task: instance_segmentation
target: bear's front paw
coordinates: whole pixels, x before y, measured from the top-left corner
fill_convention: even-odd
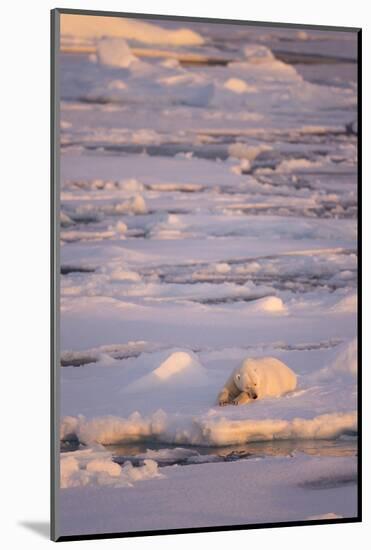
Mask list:
[[[218,406],[224,406],[228,405],[228,401],[223,399],[224,400],[220,399],[222,400],[219,400],[218,404],[220,405]]]
[[[233,405],[242,405],[247,403],[251,400],[250,399],[247,393],[241,393],[232,401]]]

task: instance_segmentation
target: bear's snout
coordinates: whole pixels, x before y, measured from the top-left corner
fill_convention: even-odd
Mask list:
[[[250,398],[254,400],[258,397],[254,389],[249,388],[247,391],[248,394]]]

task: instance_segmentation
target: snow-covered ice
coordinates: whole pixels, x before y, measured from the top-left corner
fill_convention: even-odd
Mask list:
[[[62,15],[60,65],[61,148],[60,415],[61,459],[60,534],[126,531],[349,517],[356,516],[357,374],[357,144],[356,34],[200,23],[123,19]],[[216,397],[231,372],[247,357],[270,357],[279,359],[297,374],[297,389],[282,396],[257,400],[238,407],[218,407]]]
[[[306,520],[325,516],[330,519],[354,514],[357,506],[355,483],[355,460],[351,458],[311,457],[300,454],[289,458],[260,458],[228,463],[221,463],[180,467],[172,466],[161,468],[164,478],[135,483],[134,487],[121,489],[97,486],[64,489],[61,493],[61,523],[64,533],[70,534],[124,531],[136,531],[139,524],[142,530],[158,529],[161,524],[170,529],[271,522]],[[92,504],[99,510],[99,514],[92,514]],[[143,503],[150,512],[143,510]]]

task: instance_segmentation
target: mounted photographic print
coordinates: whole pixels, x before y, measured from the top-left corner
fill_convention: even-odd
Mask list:
[[[52,539],[63,540],[361,521],[361,458],[358,431],[360,424],[360,317],[357,304],[360,276],[358,208],[360,197],[360,29],[57,9],[52,16]]]

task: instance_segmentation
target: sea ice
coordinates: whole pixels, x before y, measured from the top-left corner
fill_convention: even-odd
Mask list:
[[[160,25],[143,21],[132,19],[103,17],[89,15],[87,16],[81,15],[77,17],[74,15],[64,14],[61,20],[61,33],[62,37],[88,38],[98,38],[106,36],[119,37],[143,43],[161,45],[167,45],[171,44],[176,46],[185,45],[198,45],[203,43],[203,39],[200,34],[192,30],[186,28],[174,30],[163,29]]]
[[[357,442],[357,300],[357,177],[356,40],[349,34],[310,30],[301,35],[294,29],[249,29],[237,41],[236,26],[163,22],[64,15],[61,22],[60,88],[61,106],[61,302],[60,436],[65,448],[79,445],[79,450],[61,454],[60,526],[63,534],[126,531],[298,520],[355,516],[357,456],[307,456],[314,449],[339,449],[344,438]],[[244,358],[274,356],[298,374],[298,389],[278,398],[256,400],[246,406],[219,408],[214,399],[230,373]],[[249,448],[255,459],[211,463],[213,448],[233,445]],[[115,464],[110,445],[140,445],[140,466]],[[291,448],[284,458],[255,458],[264,455],[264,441],[274,453],[280,444]],[[156,460],[161,464],[184,458],[188,466],[158,467]],[[299,60],[310,57],[312,63],[289,63],[294,51]],[[205,447],[209,458],[194,453],[194,445]],[[323,53],[331,53],[332,64],[323,64]]]

